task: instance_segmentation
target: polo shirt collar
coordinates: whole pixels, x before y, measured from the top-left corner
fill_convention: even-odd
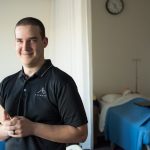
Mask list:
[[[53,66],[50,59],[46,59],[44,63],[40,69],[32,76],[34,76],[37,75],[35,76],[43,77],[48,70]],[[22,69],[19,74],[19,78],[22,77],[24,77],[25,76],[24,71],[22,66]]]
[[[36,74],[37,76],[42,77],[43,77],[48,70],[53,66],[50,59],[46,59],[44,64],[43,65]]]

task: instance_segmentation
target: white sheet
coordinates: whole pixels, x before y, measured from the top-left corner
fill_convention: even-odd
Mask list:
[[[117,106],[125,103],[135,98],[142,97],[144,97],[138,94],[128,94],[124,96],[122,96],[112,103],[108,103],[104,102],[101,100],[99,100],[99,101],[101,105],[101,112],[99,116],[99,129],[102,133],[104,131],[106,116],[107,112],[110,107]]]

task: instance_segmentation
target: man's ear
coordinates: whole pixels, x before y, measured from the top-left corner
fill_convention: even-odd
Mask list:
[[[44,48],[47,47],[48,43],[48,38],[46,36],[43,40]]]

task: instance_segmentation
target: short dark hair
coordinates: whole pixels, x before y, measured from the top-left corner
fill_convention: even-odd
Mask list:
[[[18,21],[16,25],[16,28],[18,26],[25,25],[29,25],[38,26],[40,30],[41,37],[44,38],[45,36],[45,28],[43,24],[39,19],[31,17],[27,17],[25,18],[24,18]]]

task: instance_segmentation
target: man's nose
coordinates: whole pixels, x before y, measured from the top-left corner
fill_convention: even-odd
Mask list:
[[[23,43],[23,47],[22,47],[24,51],[29,51],[30,49],[30,43],[26,41]]]

